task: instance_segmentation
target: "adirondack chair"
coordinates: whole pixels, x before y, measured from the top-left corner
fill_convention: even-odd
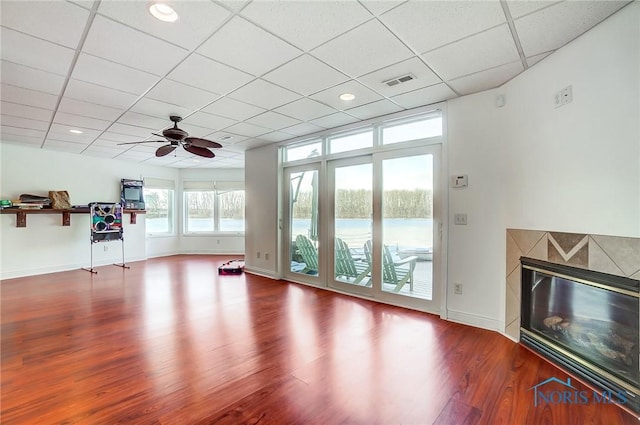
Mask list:
[[[358,284],[369,275],[371,268],[370,263],[365,261],[360,261],[353,258],[352,253],[347,244],[341,239],[336,237],[335,242],[335,277],[348,279],[349,283]]]
[[[383,283],[395,285],[394,292],[399,292],[406,283],[408,282],[410,286],[410,290],[413,291],[413,274],[418,256],[411,256],[400,260],[395,259],[386,245],[383,245]],[[365,257],[370,264],[372,263],[372,243],[369,239],[364,246]]]
[[[296,238],[296,246],[306,266],[306,273],[317,274],[318,270],[318,254],[316,249],[309,239],[303,235],[298,235]]]

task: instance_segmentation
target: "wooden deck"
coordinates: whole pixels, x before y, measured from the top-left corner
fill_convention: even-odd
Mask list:
[[[567,374],[497,333],[444,321],[435,316],[351,297],[311,287],[249,275],[219,276],[216,268],[230,257],[201,255],[167,257],[132,263],[130,271],[111,266],[99,267],[97,276],[81,270],[2,281],[1,288],[1,419],[3,425],[46,424],[278,424],[423,424],[427,425],[490,424],[638,424],[638,420],[615,405],[535,405],[531,387],[553,376],[565,382]],[[583,384],[572,381],[578,390],[588,390]]]

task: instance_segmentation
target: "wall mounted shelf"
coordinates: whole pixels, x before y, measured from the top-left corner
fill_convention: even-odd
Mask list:
[[[30,209],[8,208],[0,210],[1,214],[16,214],[16,227],[22,228],[23,227],[27,227],[27,215],[36,214],[61,214],[62,218],[62,226],[70,226],[71,214],[89,214],[90,210],[88,207],[76,208],[66,210],[56,209]],[[137,224],[137,214],[145,214],[146,210],[129,210],[125,209],[123,213],[130,214],[130,224]]]

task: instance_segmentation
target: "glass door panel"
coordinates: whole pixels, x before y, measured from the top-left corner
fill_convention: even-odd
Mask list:
[[[351,165],[335,165],[332,167],[334,184],[333,197],[334,229],[333,270],[335,281],[352,286],[371,287],[371,262],[365,257],[364,244],[372,238],[372,207],[373,203],[372,186],[372,176],[373,170],[371,161],[369,156],[364,163],[355,163],[351,159]]]
[[[432,300],[433,296],[433,197],[433,154],[400,157],[382,160],[382,233],[383,237],[382,254],[382,291],[421,299]]]
[[[311,169],[304,171],[292,171],[287,174],[289,185],[289,197],[288,232],[289,250],[289,271],[293,273],[317,276],[319,272],[318,227],[318,170]]]

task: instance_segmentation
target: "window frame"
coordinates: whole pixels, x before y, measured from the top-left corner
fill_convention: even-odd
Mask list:
[[[182,198],[183,206],[182,212],[183,218],[182,234],[189,237],[194,236],[229,235],[234,235],[243,236],[246,231],[246,227],[241,230],[221,230],[220,195],[231,191],[239,191],[243,192],[243,203],[242,207],[243,213],[243,223],[245,219],[244,211],[246,202],[244,182],[233,181],[235,182],[223,181],[218,182],[210,181],[185,181],[183,184],[183,194]],[[212,193],[212,205],[213,229],[209,229],[200,231],[196,230],[189,230],[189,203],[188,198],[190,193],[196,192],[208,192]]]
[[[172,180],[145,178],[144,180],[143,193],[145,201],[145,209],[146,213],[145,222],[145,236],[149,238],[174,237],[176,236],[176,197],[175,182]],[[148,191],[151,190],[162,190],[167,191],[167,222],[169,230],[165,232],[150,232],[148,224],[149,216],[149,203],[148,201],[150,197]]]

